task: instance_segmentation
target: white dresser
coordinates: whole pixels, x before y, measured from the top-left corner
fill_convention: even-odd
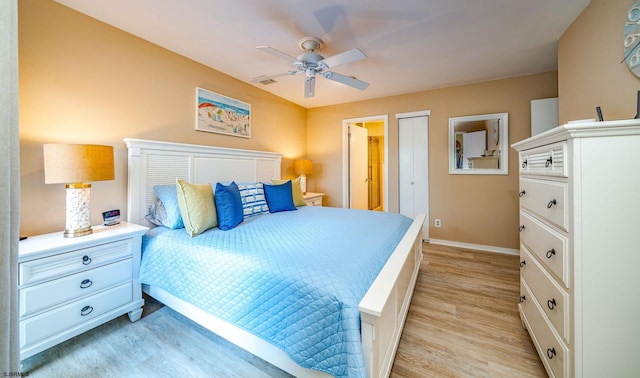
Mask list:
[[[563,125],[512,145],[519,155],[520,187],[520,277],[521,293],[519,309],[523,325],[529,332],[550,377],[640,377],[640,120],[577,123]]]
[[[141,317],[144,302],[138,277],[142,234],[146,232],[146,227],[123,222],[112,227],[96,226],[92,235],[65,239],[62,232],[34,236],[19,242],[19,312],[20,356],[24,359],[123,314],[128,313],[130,320],[135,321]]]

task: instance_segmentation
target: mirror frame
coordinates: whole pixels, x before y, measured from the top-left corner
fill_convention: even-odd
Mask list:
[[[449,174],[473,174],[496,175],[508,175],[508,157],[509,153],[508,138],[508,113],[496,113],[492,114],[478,115],[449,118]],[[456,146],[455,127],[457,123],[461,122],[484,121],[498,118],[499,122],[499,141],[498,143],[500,156],[499,165],[500,168],[487,168],[459,169],[455,167],[456,155]]]

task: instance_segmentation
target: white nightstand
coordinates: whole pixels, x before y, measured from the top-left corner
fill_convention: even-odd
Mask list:
[[[303,195],[304,199],[307,204],[307,206],[322,206],[322,200],[325,193],[316,193],[308,192],[304,194]]]
[[[33,236],[19,242],[19,310],[20,358],[24,359],[128,312],[131,322],[140,319],[144,302],[138,278],[141,248],[141,237],[147,231],[146,227],[123,222],[114,226],[95,226],[91,235],[74,238],[64,238],[62,232]]]

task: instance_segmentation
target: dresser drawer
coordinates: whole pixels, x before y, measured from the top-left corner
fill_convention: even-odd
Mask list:
[[[531,253],[538,257],[538,258],[546,268],[558,277],[568,289],[570,281],[569,272],[569,263],[568,258],[569,252],[569,239],[564,235],[554,230],[525,212],[520,211],[520,223],[521,227],[520,236],[521,243],[528,248]]]
[[[24,262],[19,264],[19,282],[20,286],[41,282],[45,280],[67,275],[89,269],[131,256],[132,256],[131,239],[109,243],[39,259]]]
[[[539,354],[542,361],[550,377],[569,377],[570,355],[567,347],[554,332],[551,326],[545,318],[540,307],[534,298],[525,281],[521,279],[520,283],[521,289],[521,298],[524,297],[519,306],[520,313]]]
[[[560,142],[519,152],[519,170],[521,174],[538,175],[551,176],[568,177],[567,152],[567,141]]]
[[[41,341],[53,336],[62,331],[72,330],[74,327],[126,304],[132,301],[132,281],[108,290],[101,292],[94,296],[78,300],[69,304],[36,316],[20,321],[20,347],[22,348]]]
[[[567,344],[569,340],[570,325],[569,322],[569,308],[570,302],[568,293],[556,283],[553,277],[547,273],[537,259],[530,254],[526,247],[521,247],[521,253],[520,266],[521,278],[525,281],[547,317],[554,327],[557,333],[562,336]]]
[[[524,178],[520,180],[520,206],[539,216],[544,220],[568,232],[568,184],[563,182],[548,181],[529,179]]]
[[[120,283],[132,280],[132,260],[131,258],[78,273],[58,279],[49,281],[19,290],[19,304],[21,317],[27,316],[55,305],[61,304],[102,290]]]

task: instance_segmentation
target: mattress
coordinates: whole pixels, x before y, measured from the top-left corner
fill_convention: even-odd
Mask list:
[[[301,366],[325,372],[338,377],[356,377],[365,376],[360,333],[359,303],[411,223],[410,219],[399,214],[324,207],[301,207],[296,210],[248,217],[236,228],[226,231],[213,228],[191,239],[184,229],[171,230],[158,226],[143,237],[143,250],[139,281],[160,288],[279,347]]]

